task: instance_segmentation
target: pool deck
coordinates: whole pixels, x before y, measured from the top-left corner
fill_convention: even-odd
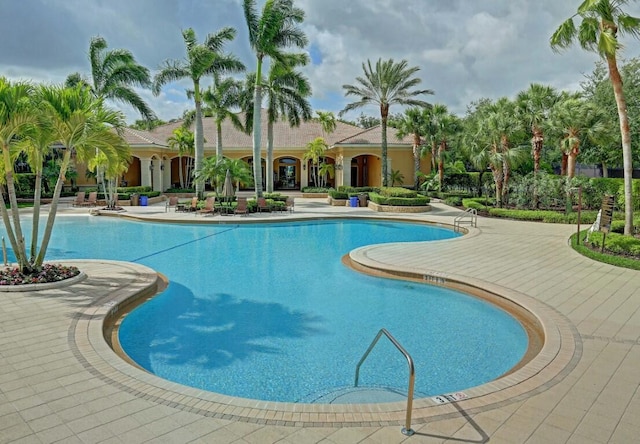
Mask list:
[[[436,283],[449,281],[484,287],[534,311],[540,317],[548,339],[542,352],[530,365],[500,380],[466,391],[470,399],[438,406],[432,399],[415,400],[412,428],[417,433],[409,438],[400,432],[404,421],[403,404],[323,406],[259,402],[211,394],[164,381],[125,363],[111,351],[102,338],[102,320],[130,295],[152,290],[156,282],[155,272],[141,265],[106,261],[84,261],[79,264],[87,278],[66,287],[26,292],[1,292],[0,312],[0,443],[143,443],[358,443],[435,442],[550,443],[637,443],[640,432],[640,271],[621,269],[584,258],[569,248],[566,240],[576,227],[479,218],[477,228],[470,228],[467,235],[456,240],[409,244],[387,244],[361,248],[351,253],[352,259],[372,269],[411,274]],[[204,216],[165,210],[164,204],[127,208],[127,217],[188,223],[235,223],[347,216],[396,218],[451,224],[459,211],[436,202],[427,214],[381,214],[365,208],[331,207],[322,199],[296,198],[295,212],[242,216]],[[61,206],[59,215],[88,213],[89,209]]]

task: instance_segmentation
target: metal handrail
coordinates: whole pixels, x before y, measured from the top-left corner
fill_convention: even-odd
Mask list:
[[[469,223],[473,227],[477,227],[477,210],[473,208],[469,208],[454,218],[454,230],[457,231],[462,223]]]
[[[407,407],[405,427],[402,430],[403,435],[412,436],[415,432],[411,428],[411,419],[414,388],[415,374],[415,369],[413,359],[409,354],[391,334],[383,327],[378,333],[360,360],[356,367],[355,380],[355,387],[358,387],[359,377],[359,372],[361,366],[377,343],[383,333],[402,354],[403,354],[407,361],[409,368],[409,382],[407,398]]]

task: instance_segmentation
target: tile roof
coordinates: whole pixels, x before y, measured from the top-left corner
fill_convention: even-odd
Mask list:
[[[336,130],[330,134],[323,134],[322,127],[319,121],[315,120],[304,122],[298,127],[291,128],[287,121],[281,120],[274,123],[273,127],[274,139],[274,147],[278,149],[297,148],[305,147],[308,143],[318,137],[324,137],[329,146],[340,144],[367,144],[380,145],[381,135],[381,130],[379,126],[364,130],[359,127],[336,120]],[[182,125],[182,119],[158,127],[150,131],[128,129],[128,135],[131,139],[130,146],[151,144],[167,146],[166,140],[172,136],[174,130]],[[236,129],[228,119],[222,123],[222,145],[224,149],[244,149],[252,147],[253,143],[252,136]],[[214,149],[217,143],[217,133],[214,119],[206,116],[203,120],[205,140],[205,149]],[[395,129],[388,127],[388,144],[411,144],[406,137],[404,141],[397,137]],[[261,145],[266,148],[267,136],[266,113],[263,109]],[[244,120],[241,114],[239,119]]]

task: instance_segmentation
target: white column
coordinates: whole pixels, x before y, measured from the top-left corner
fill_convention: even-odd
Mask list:
[[[140,159],[141,177],[141,186],[151,186],[152,182],[151,181],[151,172],[150,168],[151,164],[151,159]]]
[[[342,172],[341,170],[342,176],[342,180],[340,184],[340,185],[347,186],[351,186],[351,165],[352,157],[347,156],[343,156],[342,161]]]
[[[301,189],[307,187],[308,185],[308,171],[305,165],[306,165],[307,161],[301,160],[300,167],[301,168],[300,173],[300,185]]]
[[[169,159],[163,159],[162,162],[163,169],[161,191],[165,191],[167,189],[171,187],[171,160]]]

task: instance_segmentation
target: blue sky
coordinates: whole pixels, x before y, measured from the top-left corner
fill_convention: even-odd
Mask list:
[[[560,89],[576,90],[585,75],[593,70],[597,55],[573,48],[559,55],[551,52],[548,39],[562,21],[572,15],[580,4],[580,0],[429,0],[322,0],[297,0],[295,4],[306,11],[306,20],[302,26],[309,39],[308,52],[312,61],[304,70],[313,88],[312,106],[317,110],[339,112],[348,102],[343,93],[342,84],[355,84],[355,77],[362,75],[362,62],[381,58],[406,59],[410,66],[419,66],[420,87],[434,90],[436,95],[425,97],[428,101],[446,104],[454,112],[462,114],[470,103],[481,98],[513,97],[534,82],[548,84]],[[87,52],[91,36],[103,36],[111,48],[125,48],[133,52],[138,61],[155,73],[163,60],[184,58],[185,52],[181,31],[192,26],[199,40],[225,26],[235,27],[238,32],[236,39],[226,48],[241,59],[251,71],[255,68],[255,60],[249,47],[241,0],[5,0],[0,3],[0,27],[7,38],[0,39],[0,74],[10,78],[56,83],[62,82],[72,72],[90,73]],[[184,92],[190,84],[186,81],[166,86],[157,98],[145,90],[140,92],[162,119],[178,118],[184,110],[192,107]],[[623,56],[628,58],[640,55],[638,42],[622,37],[626,47]],[[112,104],[124,112],[130,122],[138,117],[132,110],[122,105]],[[626,7],[627,12],[640,16],[640,8],[635,1]],[[373,107],[361,109],[366,115],[377,115],[378,110]],[[355,119],[360,111],[345,117]]]

